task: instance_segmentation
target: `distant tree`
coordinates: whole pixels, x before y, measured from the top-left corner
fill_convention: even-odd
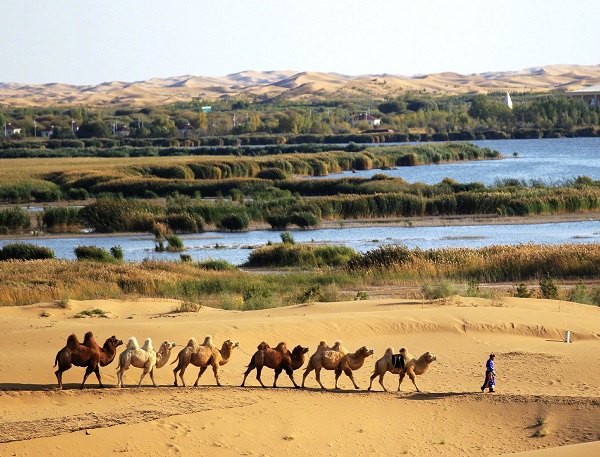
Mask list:
[[[77,132],[77,137],[82,138],[105,138],[111,136],[112,133],[108,127],[104,122],[97,120],[92,120],[90,121],[84,121]]]
[[[386,114],[395,113],[401,113],[405,111],[408,105],[402,101],[396,100],[394,101],[390,101],[382,103],[378,105],[378,110],[382,113]]]

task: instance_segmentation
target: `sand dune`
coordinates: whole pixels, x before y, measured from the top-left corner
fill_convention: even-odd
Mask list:
[[[574,90],[600,83],[600,66],[552,65],[513,71],[487,72],[478,74],[464,75],[451,71],[427,75],[408,76],[387,74],[350,76],[336,73],[281,71],[244,71],[220,77],[186,75],[132,82],[112,81],[94,85],[77,86],[58,83],[26,85],[12,82],[0,83],[0,106],[25,106],[67,104],[89,104],[101,106],[107,104],[133,104],[137,106],[189,101],[200,96],[208,100],[241,95],[257,95],[262,97],[283,96],[290,99],[295,99],[311,97],[317,100],[340,96],[353,97],[370,97],[377,99],[398,95],[405,91],[426,91],[443,94],[486,93],[490,91],[533,91]],[[112,92],[133,88],[140,91],[123,96]]]
[[[600,308],[571,303],[510,298],[495,300],[457,297],[436,303],[393,299],[298,305],[283,308],[246,312],[203,308],[197,313],[171,313],[177,301],[71,301],[69,310],[52,303],[0,309],[0,330],[5,337],[0,360],[0,455],[67,455],[83,452],[87,455],[104,455],[116,452],[122,455],[193,455],[201,448],[203,455],[411,455],[415,456],[502,455],[523,452],[532,457],[599,455],[600,447],[600,368],[597,355],[600,348]],[[197,387],[173,388],[173,364],[156,371],[159,388],[152,388],[147,378],[143,387],[116,388],[116,361],[100,370],[107,389],[99,390],[93,374],[82,392],[78,388],[84,369],[75,367],[63,374],[67,389],[55,392],[54,357],[72,331],[81,337],[91,329],[99,342],[114,334],[126,342],[131,335],[141,341],[150,336],[157,347],[164,340],[173,340],[184,346],[191,335],[200,340],[210,333],[217,344],[228,338],[241,342],[229,363],[221,368],[221,381],[226,387],[216,388],[211,370],[207,370]],[[236,387],[258,343],[263,340],[274,346],[280,341],[309,346],[311,355],[321,339],[332,343],[339,338],[351,352],[365,344],[376,352],[354,376],[362,390],[355,391],[345,374],[340,379],[341,391],[319,390],[313,372],[307,377],[307,389],[294,389],[285,374],[279,378],[279,389],[260,388],[252,372],[244,388]],[[414,356],[430,350],[439,358],[418,381],[422,393],[417,393],[407,378],[400,393],[395,391],[398,376],[386,375],[387,394],[375,383],[373,392],[366,391],[374,363],[390,345],[396,350],[405,345]],[[494,394],[480,392],[485,360],[491,351],[496,352],[497,388]],[[73,319],[77,312],[94,308],[105,310],[108,318]],[[127,387],[137,383],[142,370],[132,368],[123,375]],[[334,386],[333,372],[322,372],[322,381],[328,389]],[[272,382],[274,372],[265,368],[261,377],[267,386]],[[192,366],[184,375],[191,386],[198,370]],[[563,343],[566,328],[572,332],[572,344]],[[297,382],[302,380],[302,369],[294,373]]]

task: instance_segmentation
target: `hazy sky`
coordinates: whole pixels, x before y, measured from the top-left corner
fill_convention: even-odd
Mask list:
[[[514,70],[550,64],[600,65],[600,0],[455,0],[297,0],[178,0],[19,0],[4,8],[0,20],[0,82],[94,84],[113,80],[130,81],[181,75],[220,76],[246,70],[286,70],[336,72],[352,75],[389,73],[410,75],[452,71],[464,74],[489,71]]]

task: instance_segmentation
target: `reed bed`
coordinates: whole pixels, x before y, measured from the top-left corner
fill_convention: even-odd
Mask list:
[[[368,252],[349,261],[347,265],[348,271],[365,275],[384,275],[409,279],[448,278],[463,280],[473,278],[483,282],[524,281],[538,279],[544,275],[565,279],[588,278],[600,278],[600,243],[587,244],[540,245],[530,244],[492,246],[480,248],[447,248],[423,250],[418,248],[410,249],[404,246],[385,246]]]
[[[359,255],[349,255],[344,267],[318,266],[310,270],[281,272],[277,274],[253,274],[238,270],[215,268],[189,262],[169,262],[147,261],[140,263],[105,263],[89,261],[45,260],[18,261],[14,260],[0,262],[0,305],[22,305],[51,300],[152,297],[177,299],[219,306],[231,307],[234,302],[239,309],[254,309],[261,306],[279,306],[305,302],[316,289],[359,291],[371,286],[392,285],[417,285],[425,282],[439,280],[489,283],[535,281],[550,277],[560,280],[582,279],[596,282],[600,277],[600,243],[589,244],[494,246],[479,249],[457,248],[424,250],[407,248],[403,246],[387,246]],[[296,267],[305,265],[306,257],[292,254],[286,256],[294,261]],[[271,256],[269,262],[263,257],[262,267],[280,266],[275,257]],[[297,249],[297,244],[282,243],[288,253]],[[328,258],[343,257],[348,253],[329,250],[334,254]],[[262,247],[257,252],[265,252]]]

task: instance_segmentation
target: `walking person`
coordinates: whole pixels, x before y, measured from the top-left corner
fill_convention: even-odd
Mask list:
[[[486,370],[484,383],[481,388],[482,393],[487,387],[489,390],[489,392],[494,392],[495,382],[495,366],[494,364],[495,354],[491,353],[486,363]]]

